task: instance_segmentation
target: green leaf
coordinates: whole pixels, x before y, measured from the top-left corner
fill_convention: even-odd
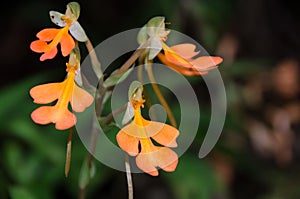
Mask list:
[[[75,16],[73,17],[77,20],[79,18],[80,12],[80,7],[79,3],[75,2],[71,2],[67,4],[66,16],[70,17],[73,16]]]
[[[96,172],[96,170],[95,166],[93,162],[91,164],[91,168],[89,168],[88,161],[88,159],[85,159],[82,165],[79,176],[79,186],[82,190],[83,189],[88,185],[90,181],[94,176]]]
[[[138,101],[142,100],[143,84],[138,81],[133,81],[130,86],[129,89],[128,93],[128,97],[129,101],[133,100],[137,100]]]
[[[133,67],[132,67],[125,72],[121,74],[115,74],[115,75],[113,74],[104,81],[104,86],[106,87],[110,87],[115,85],[125,80],[131,72],[133,69]]]
[[[33,195],[26,189],[22,187],[10,187],[9,190],[10,195],[12,199],[35,199],[35,197],[33,197]]]

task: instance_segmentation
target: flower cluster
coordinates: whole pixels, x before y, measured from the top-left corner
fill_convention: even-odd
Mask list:
[[[131,156],[134,156],[136,164],[141,170],[153,176],[158,176],[158,167],[170,173],[176,169],[178,162],[178,156],[171,148],[177,147],[176,139],[179,135],[179,131],[176,127],[176,121],[168,104],[164,98],[157,85],[152,71],[151,64],[156,57],[164,64],[171,69],[185,76],[194,76],[203,75],[216,68],[223,61],[221,57],[215,56],[202,56],[194,44],[188,43],[179,44],[172,46],[168,46],[166,41],[171,31],[165,28],[165,17],[154,17],[141,29],[137,36],[140,47],[130,59],[119,69],[108,77],[104,77],[98,59],[94,50],[83,29],[78,21],[80,10],[79,3],[72,2],[67,5],[65,15],[55,11],[50,11],[50,20],[61,28],[47,28],[40,31],[36,35],[38,39],[30,43],[30,49],[35,52],[43,54],[40,57],[40,61],[54,58],[58,52],[59,44],[62,56],[69,56],[69,60],[66,64],[66,77],[62,82],[45,84],[36,86],[30,90],[30,94],[35,103],[44,105],[31,112],[31,118],[35,123],[43,125],[54,123],[56,129],[61,130],[71,129],[76,123],[76,117],[73,112],[82,112],[95,101],[95,104],[101,107],[96,110],[97,119],[101,122],[102,106],[109,97],[111,89],[125,79],[130,72],[129,68],[134,66],[137,60],[146,65],[147,72],[153,88],[154,92],[161,103],[165,108],[171,125],[159,122],[147,120],[142,115],[141,110],[144,106],[143,89],[142,83],[136,81],[132,82],[128,94],[129,108],[134,114],[125,116],[130,119],[133,117],[132,121],[119,130],[116,136],[117,142],[121,149]],[[93,69],[97,77],[100,79],[98,88],[94,88],[98,92],[95,99],[86,91],[80,87],[80,54],[78,42],[85,42],[87,48],[91,55]],[[92,159],[88,158],[90,167]],[[66,176],[68,172],[68,166],[66,166]],[[67,156],[69,161],[70,164],[70,156]],[[109,114],[105,121],[109,119]],[[143,70],[142,66],[139,69]],[[95,149],[95,146],[90,147]]]
[[[69,56],[69,61],[66,65],[67,77],[62,83],[51,83],[35,86],[30,91],[31,96],[36,104],[48,104],[57,100],[55,105],[51,106],[42,106],[33,111],[31,115],[32,120],[36,123],[46,125],[44,124],[55,123],[56,129],[61,130],[68,129],[75,125],[76,121],[75,115],[68,108],[70,102],[73,111],[78,112],[82,112],[93,103],[93,98],[89,93],[78,86],[75,81],[76,76],[80,75],[80,55],[76,45],[76,41],[86,41],[87,38],[83,30],[77,20],[79,16],[79,4],[74,2],[68,4],[65,15],[55,11],[50,11],[50,18],[57,25],[62,27],[61,29],[49,28],[40,31],[37,35],[39,39],[31,43],[30,47],[34,52],[43,53],[40,59],[42,61],[54,58],[57,53],[57,45],[60,44],[61,50],[63,56]],[[69,33],[70,30],[71,36]]]

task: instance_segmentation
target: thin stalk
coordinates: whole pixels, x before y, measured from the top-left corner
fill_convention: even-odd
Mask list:
[[[144,66],[143,65],[139,65],[137,69],[137,77],[138,81],[142,83],[143,85],[143,68]]]
[[[126,110],[127,106],[127,103],[125,104],[119,108],[113,111],[109,114],[107,115],[103,122],[103,125],[106,125],[110,123],[113,119],[115,115],[119,114],[125,110]]]
[[[68,177],[69,170],[70,170],[71,154],[72,138],[73,130],[71,127],[69,133],[68,137],[67,148],[66,155],[65,170],[65,176]]]
[[[133,183],[132,179],[130,166],[129,157],[126,153],[125,155],[125,163],[126,175],[127,179],[128,191],[128,199],[133,199]]]
[[[103,101],[106,90],[103,86],[103,73],[101,69],[101,65],[94,50],[92,43],[88,39],[85,43],[90,55],[93,69],[95,73],[99,79],[99,85],[95,99],[95,100],[96,115],[98,119],[101,116],[102,110]],[[98,136],[98,134],[95,127],[94,127],[91,134],[90,147],[90,151],[87,156],[88,161],[87,163],[90,170],[92,166],[92,165],[94,150],[95,152]],[[86,187],[79,189],[78,198],[79,199],[85,199],[86,193]],[[93,124],[96,125],[98,124]]]
[[[165,109],[171,124],[173,126],[176,128],[177,126],[176,120],[168,104],[163,95],[156,82],[154,75],[153,76],[152,64],[153,63],[149,62],[147,64],[147,70],[148,76],[154,91],[157,96],[158,99],[162,105]]]
[[[93,46],[90,40],[88,39],[85,43],[86,47],[88,50],[90,56],[93,69],[97,77],[99,78],[103,76],[103,73],[101,69],[101,65],[96,54]]]
[[[148,40],[148,41],[138,47],[132,55],[120,68],[117,72],[116,74],[120,74],[124,73],[127,69],[131,67],[132,65],[140,56],[149,45],[150,44],[150,40]]]

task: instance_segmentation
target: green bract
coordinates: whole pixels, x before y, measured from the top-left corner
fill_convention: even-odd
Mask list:
[[[141,101],[143,100],[142,95],[143,89],[143,85],[138,81],[133,81],[130,86],[129,89],[128,93],[128,97],[129,101],[135,100],[136,101]]]
[[[65,15],[69,17],[73,16],[72,18],[74,17],[76,21],[79,17],[80,13],[80,7],[79,3],[75,2],[71,2],[67,4],[67,9]]]

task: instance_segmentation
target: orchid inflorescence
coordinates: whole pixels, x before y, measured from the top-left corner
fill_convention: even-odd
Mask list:
[[[55,11],[50,11],[50,20],[61,28],[46,28],[37,33],[38,40],[32,42],[30,46],[31,50],[38,53],[43,53],[40,57],[40,61],[44,61],[48,59],[52,59],[57,55],[58,49],[58,44],[60,44],[61,53],[64,57],[69,56],[69,60],[66,64],[66,70],[67,74],[65,80],[59,83],[49,83],[33,87],[30,91],[31,96],[36,104],[48,104],[56,101],[54,105],[45,105],[38,108],[32,112],[31,117],[35,123],[43,125],[54,123],[57,130],[62,130],[71,129],[77,122],[76,116],[71,112],[82,112],[94,102],[97,104],[104,104],[107,98],[101,97],[94,97],[81,87],[80,53],[78,42],[90,42],[85,32],[78,21],[80,10],[79,3],[72,2],[67,5],[65,15]],[[176,169],[178,162],[178,156],[171,148],[177,147],[176,139],[180,135],[176,127],[176,121],[172,117],[172,113],[158,87],[153,83],[154,91],[163,106],[166,108],[171,125],[159,122],[147,120],[142,115],[141,110],[144,106],[145,100],[143,96],[143,84],[139,81],[133,81],[129,89],[128,100],[128,108],[132,110],[133,114],[129,117],[127,115],[127,125],[120,129],[116,136],[117,143],[124,152],[130,156],[135,156],[135,161],[138,168],[147,173],[153,176],[158,176],[158,167],[168,172],[172,172]],[[135,67],[135,61],[145,65],[150,78],[154,79],[151,73],[152,69],[152,64],[156,57],[165,65],[176,72],[186,76],[193,76],[204,75],[210,70],[214,69],[222,62],[222,58],[217,56],[199,56],[200,51],[196,51],[196,46],[191,43],[183,43],[172,46],[168,46],[167,41],[170,30],[166,29],[165,18],[161,16],[150,19],[146,25],[141,28],[137,36],[137,41],[141,46],[137,49],[139,53],[133,61],[122,66],[109,76],[104,78],[102,73],[97,74],[101,79],[99,88],[103,88],[101,94],[105,95],[108,87],[107,82],[110,80],[109,88],[120,83],[118,75],[127,73],[131,67]],[[101,112],[96,115],[100,122]],[[97,70],[101,71],[100,63]],[[110,81],[115,78],[113,85]],[[153,140],[159,144],[157,147]],[[128,121],[133,118],[131,122]]]

